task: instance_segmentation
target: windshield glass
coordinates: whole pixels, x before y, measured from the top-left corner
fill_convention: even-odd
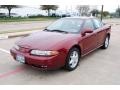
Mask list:
[[[61,31],[59,30],[63,31],[73,33],[79,32],[82,24],[83,20],[75,18],[76,19],[70,18],[66,18],[64,19],[60,19],[55,22],[46,28],[46,29],[50,31],[58,30]]]

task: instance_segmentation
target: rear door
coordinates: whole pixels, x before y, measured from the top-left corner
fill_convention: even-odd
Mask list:
[[[99,46],[103,44],[106,34],[106,31],[104,27],[103,29],[103,24],[100,20],[94,19],[93,18],[93,22],[95,27],[95,32],[98,34],[96,35],[97,41],[97,46]]]
[[[91,51],[92,50],[96,48],[97,44],[96,32],[94,32],[94,28],[95,30],[93,23],[91,19],[85,20],[85,23],[83,25],[82,31],[83,29],[84,31],[86,27],[87,28],[93,30],[93,33],[86,33],[86,35],[82,37],[82,42],[81,40],[82,44],[82,50],[83,48],[82,54],[84,55]]]

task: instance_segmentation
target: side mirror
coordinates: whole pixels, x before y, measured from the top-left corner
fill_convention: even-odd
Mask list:
[[[87,34],[85,33],[93,33],[93,30],[89,29],[84,29],[82,33],[81,31],[81,35],[84,36]]]

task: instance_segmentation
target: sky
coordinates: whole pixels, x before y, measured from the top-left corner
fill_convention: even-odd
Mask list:
[[[48,13],[44,12],[46,11],[40,10],[40,5],[24,5],[24,7],[15,9],[11,9],[13,10],[10,12],[15,13],[16,13],[21,16],[34,15],[41,14],[41,13],[45,15]],[[57,11],[57,13],[61,13],[72,12],[70,11],[74,12],[77,12],[76,7],[78,5],[59,5],[59,7]],[[118,6],[116,5],[111,5],[113,6],[109,5],[104,5],[104,11],[115,12],[116,8],[118,8]],[[93,5],[95,6],[91,5],[91,8],[96,8],[100,10],[101,9],[101,5]],[[9,12],[5,9],[0,9],[0,13],[6,13]]]

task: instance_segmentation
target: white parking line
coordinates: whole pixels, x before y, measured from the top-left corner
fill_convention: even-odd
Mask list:
[[[0,51],[4,52],[8,54],[9,54],[11,53],[7,50],[0,48]]]

